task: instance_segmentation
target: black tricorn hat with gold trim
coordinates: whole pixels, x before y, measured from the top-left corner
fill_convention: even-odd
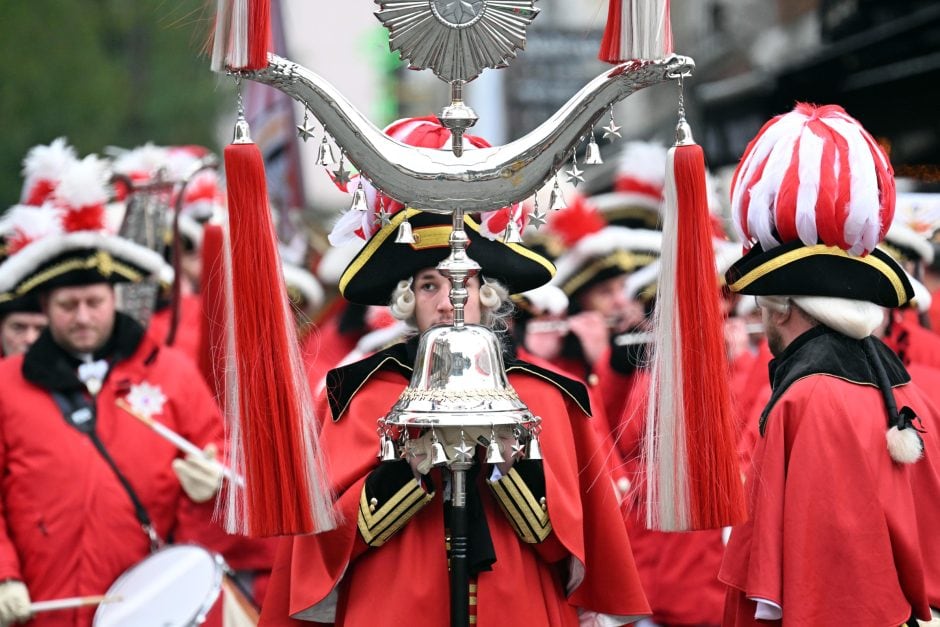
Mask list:
[[[866,256],[855,256],[838,247],[821,244],[807,246],[798,240],[766,251],[758,243],[726,271],[726,281],[732,292],[750,295],[777,296],[823,296],[866,301],[885,307],[900,307],[913,297],[913,288],[904,271],[892,257],[877,248]]]
[[[452,215],[438,214],[407,208],[395,213],[388,223],[372,236],[346,268],[339,282],[340,293],[350,302],[369,305],[386,305],[399,281],[408,279],[422,269],[435,266],[450,254],[449,237],[452,230]],[[549,282],[556,269],[550,261],[522,245],[490,239],[483,235],[477,222],[468,216],[463,220],[469,241],[466,254],[481,266],[481,274],[487,278],[499,280],[512,293],[525,292]],[[395,242],[399,227],[406,219],[410,223],[415,243],[407,244]]]
[[[129,240],[113,234],[107,223],[108,175],[107,164],[92,154],[68,167],[51,197],[41,206],[14,206],[4,217],[3,229],[9,255],[0,266],[0,304],[36,292],[61,287],[101,283],[136,282],[155,274],[163,280],[171,279],[172,271],[158,253]]]

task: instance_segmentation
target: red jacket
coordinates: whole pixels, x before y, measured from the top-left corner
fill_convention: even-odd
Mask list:
[[[817,343],[831,338],[809,338],[806,344],[789,346],[774,371],[775,392],[748,476],[749,520],[733,530],[719,577],[731,587],[725,609],[725,625],[901,625],[915,612],[918,618],[929,620],[929,605],[940,606],[940,538],[935,527],[940,516],[940,416],[914,383],[903,384],[906,375],[900,365],[887,364],[898,408],[909,406],[923,419],[924,458],[913,464],[898,464],[889,457],[886,442],[887,417],[881,391],[866,380],[865,359],[860,348],[852,351],[852,340],[844,340],[830,353],[829,370],[816,367],[823,354]],[[766,599],[782,606],[782,621],[768,622],[754,620],[754,598]],[[815,374],[808,367],[797,369],[800,359],[814,366]]]
[[[542,544],[523,544],[486,490],[481,495],[496,556],[492,571],[479,573],[477,580],[477,620],[479,625],[578,625],[577,607],[611,615],[635,616],[649,613],[636,573],[614,491],[591,424],[572,399],[539,377],[522,372],[510,372],[510,382],[533,413],[543,418],[541,439],[549,516],[554,530]],[[339,420],[325,419],[320,443],[329,459],[338,508],[346,522],[329,533],[283,540],[272,576],[260,624],[268,626],[306,624],[287,618],[292,615],[319,616],[311,608],[328,604],[327,596],[335,589],[338,593],[337,624],[435,627],[448,623],[448,578],[440,493],[383,546],[369,549],[356,528],[357,508],[365,479],[376,464],[376,418],[388,411],[409,381],[401,372],[384,370],[376,372],[358,390]],[[572,572],[576,583],[565,593]],[[325,403],[321,403],[321,413],[329,413]]]
[[[12,578],[26,582],[32,601],[103,594],[120,574],[149,554],[149,540],[141,528],[128,495],[87,435],[68,425],[50,393],[25,378],[23,355],[0,361],[0,450],[2,509],[0,520],[0,579]],[[161,537],[185,541],[211,517],[213,502],[198,505],[185,497],[170,462],[183,454],[115,403],[145,383],[157,387],[167,399],[153,417],[199,446],[222,441],[222,426],[218,411],[192,361],[177,351],[158,347],[148,336],[139,337],[139,344],[127,358],[113,364],[97,399],[97,433],[140,499]],[[42,369],[51,381],[69,379],[65,356],[53,343],[46,332],[24,358]],[[40,615],[29,624],[38,626],[91,625],[93,609],[49,612]]]

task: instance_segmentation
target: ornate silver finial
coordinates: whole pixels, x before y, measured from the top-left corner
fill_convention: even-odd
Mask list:
[[[516,50],[524,48],[526,28],[540,11],[534,7],[535,0],[502,0],[495,2],[483,0],[374,0],[381,7],[374,13],[390,32],[390,48],[408,62],[411,69],[430,69],[444,81],[471,81],[484,69],[505,67],[508,60],[515,56]]]

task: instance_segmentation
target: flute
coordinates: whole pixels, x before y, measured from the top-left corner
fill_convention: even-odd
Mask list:
[[[612,341],[617,346],[626,346],[653,342],[655,335],[651,332],[628,332],[614,337]],[[748,323],[745,328],[748,335],[759,335],[764,333],[764,328],[762,323]]]
[[[206,458],[205,454],[200,448],[165,425],[137,411],[123,399],[119,398],[116,402],[117,406],[147,425],[156,433],[185,453]],[[224,477],[242,488],[245,484],[244,478],[236,473],[230,468],[214,460],[210,460],[219,467]]]

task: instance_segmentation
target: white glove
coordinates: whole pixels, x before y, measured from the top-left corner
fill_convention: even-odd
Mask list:
[[[15,623],[24,622],[31,617],[31,602],[26,585],[20,581],[11,580],[0,583],[0,625],[6,626]]]
[[[220,489],[223,475],[222,468],[215,460],[217,449],[214,444],[209,444],[203,451],[203,456],[189,454],[185,459],[175,459],[172,463],[172,467],[179,480],[183,490],[190,499],[197,503],[203,503],[214,497]]]

